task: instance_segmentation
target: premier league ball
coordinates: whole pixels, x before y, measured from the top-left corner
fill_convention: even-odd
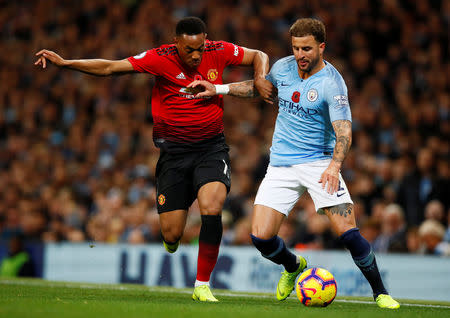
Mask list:
[[[325,307],[332,303],[337,293],[337,285],[333,275],[328,271],[322,268],[310,268],[301,274],[296,283],[296,290],[297,296],[301,303],[306,306]]]

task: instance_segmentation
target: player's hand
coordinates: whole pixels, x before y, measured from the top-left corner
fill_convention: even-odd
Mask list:
[[[327,190],[326,191],[331,195],[338,191],[339,185],[339,167],[333,162],[335,161],[331,161],[330,165],[327,168],[322,174],[319,183],[322,183],[322,188]]]
[[[187,85],[186,92],[193,94],[194,94],[195,97],[204,97],[215,96],[216,94],[216,89],[214,85],[214,84],[204,80],[195,80]]]
[[[277,94],[275,88],[270,81],[266,80],[265,78],[259,77],[254,80],[254,85],[257,90],[264,100],[266,102],[273,105]]]
[[[64,66],[66,62],[63,58],[54,52],[49,50],[44,49],[35,54],[38,58],[36,62],[33,64],[38,65],[42,65],[42,68],[46,68],[47,62],[47,60],[53,64],[57,65],[58,66]]]

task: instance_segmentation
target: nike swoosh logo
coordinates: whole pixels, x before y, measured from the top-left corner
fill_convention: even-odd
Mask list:
[[[313,292],[313,294],[311,295],[313,295],[318,291],[314,288],[300,288],[303,290],[308,290]]]
[[[280,292],[279,288],[278,287],[277,285],[277,290],[278,294],[282,297],[284,297],[284,293]]]
[[[346,192],[339,194],[337,192],[337,197],[341,197],[343,195],[347,193]]]

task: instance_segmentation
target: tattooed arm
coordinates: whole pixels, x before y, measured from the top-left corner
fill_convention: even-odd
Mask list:
[[[231,95],[232,96],[248,98],[249,97],[255,97],[259,95],[258,90],[256,90],[254,84],[254,80],[247,80],[249,81],[237,82],[228,84],[229,88],[229,91],[227,95]]]
[[[254,97],[259,96],[258,90],[254,87],[254,80],[249,80],[241,82],[237,82],[223,85],[215,85],[207,81],[203,80],[199,81],[198,80],[190,83],[187,87],[196,97],[202,97],[218,95],[220,94],[246,98],[250,98]],[[269,81],[265,80],[272,86],[272,100],[275,93],[275,89]]]
[[[351,121],[347,120],[337,120],[332,123],[335,132],[336,138],[336,146],[335,144],[332,160],[327,168],[321,176],[320,182],[323,188],[327,187],[327,192],[332,194],[338,191],[339,183],[339,172],[342,166],[342,164],[348,153],[352,142],[352,138]]]
[[[352,131],[351,122],[348,120],[337,120],[332,123],[335,132],[336,138],[336,143],[333,154],[333,161],[337,164],[339,169],[340,169],[344,160],[349,152],[352,141]]]

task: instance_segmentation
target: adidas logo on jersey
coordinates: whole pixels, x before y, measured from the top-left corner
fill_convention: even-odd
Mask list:
[[[176,76],[177,79],[186,79],[185,75],[181,72],[181,73]]]

